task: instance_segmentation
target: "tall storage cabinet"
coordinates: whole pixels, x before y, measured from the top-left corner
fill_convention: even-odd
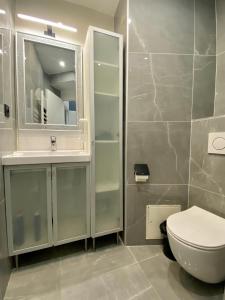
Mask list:
[[[92,185],[91,202],[92,202],[91,235],[93,238],[112,233],[121,231],[123,227],[122,168],[122,96],[123,44],[123,40],[121,35],[111,32],[92,27],[90,27],[88,33],[84,51],[84,62],[85,64],[84,73],[86,85],[85,90],[85,103],[90,103],[91,133],[92,162],[91,166],[92,172]]]

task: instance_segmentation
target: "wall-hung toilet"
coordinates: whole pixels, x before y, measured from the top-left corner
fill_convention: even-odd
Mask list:
[[[189,273],[200,280],[209,283],[217,283],[225,280],[225,219],[196,206],[170,216],[167,220],[167,227],[169,242],[173,253],[178,263]]]

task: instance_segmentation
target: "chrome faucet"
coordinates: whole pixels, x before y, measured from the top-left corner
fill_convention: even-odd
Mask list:
[[[52,151],[56,151],[57,149],[56,140],[56,136],[51,136],[50,139],[51,145],[51,149]]]

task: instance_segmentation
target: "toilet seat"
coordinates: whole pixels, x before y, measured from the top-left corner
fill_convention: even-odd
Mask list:
[[[170,216],[167,220],[167,229],[169,234],[170,234],[180,241],[192,247],[204,250],[211,251],[217,250],[225,247],[225,219],[200,208],[196,206],[194,206],[189,209],[175,214]]]

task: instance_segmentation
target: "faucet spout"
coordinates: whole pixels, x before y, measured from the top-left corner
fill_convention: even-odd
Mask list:
[[[56,141],[56,137],[55,136],[51,136],[50,139],[51,145],[51,149],[52,151],[56,151],[57,149]]]

